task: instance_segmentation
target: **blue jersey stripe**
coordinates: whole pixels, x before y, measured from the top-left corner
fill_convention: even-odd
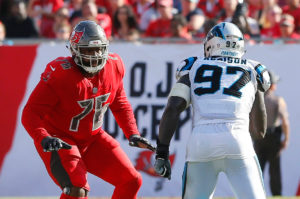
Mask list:
[[[255,69],[261,81],[262,83],[263,81],[262,72],[266,70],[266,67],[263,65],[260,64],[256,66]]]
[[[191,57],[185,60],[186,64],[183,68],[182,66],[182,69],[179,71],[190,70],[192,66],[197,59],[197,57]]]
[[[187,161],[185,164],[183,173],[182,178],[182,198],[184,198],[186,186],[187,171]]]

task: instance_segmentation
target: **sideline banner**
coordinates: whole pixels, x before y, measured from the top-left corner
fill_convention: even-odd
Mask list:
[[[32,140],[23,127],[20,119],[22,110],[31,92],[37,83],[47,63],[59,56],[70,56],[64,44],[42,44],[38,46],[8,47],[0,47],[0,64],[2,68],[0,90],[2,96],[1,101],[2,109],[0,116],[2,129],[1,133],[0,160],[6,154],[0,173],[0,196],[48,196],[59,195],[60,191],[47,174],[43,164],[34,148]],[[110,51],[118,53],[124,61],[126,68],[126,74],[124,80],[124,85],[135,114],[140,132],[145,137],[155,143],[158,127],[170,89],[175,82],[175,72],[178,64],[184,59],[191,56],[203,56],[203,46],[199,44],[163,44],[159,45],[124,43],[111,43]],[[281,76],[281,80],[278,85],[277,93],[286,99],[290,116],[291,130],[291,138],[289,147],[282,155],[283,194],[287,196],[294,196],[297,190],[300,173],[299,165],[300,161],[298,144],[300,136],[297,132],[300,127],[298,119],[300,112],[298,106],[299,92],[294,88],[300,72],[300,57],[298,53],[300,49],[300,45],[284,45],[261,45],[247,46],[246,58],[257,60]],[[114,137],[118,140],[135,166],[141,173],[143,177],[143,184],[138,195],[143,197],[176,196],[181,196],[181,178],[184,165],[185,153],[185,145],[191,130],[191,109],[189,108],[182,115],[176,132],[171,143],[170,151],[172,163],[172,177],[171,181],[156,176],[153,170],[154,156],[152,152],[130,147],[122,132],[117,126],[110,111],[106,113],[103,127]],[[110,196],[113,190],[113,186],[89,174],[88,180],[91,187],[90,196]],[[220,174],[215,196],[229,197],[233,195],[225,175]],[[268,180],[269,178],[266,170],[265,183],[268,195],[270,195]],[[6,153],[10,148],[10,152]]]

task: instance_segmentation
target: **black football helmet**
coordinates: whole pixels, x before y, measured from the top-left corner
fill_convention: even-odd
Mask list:
[[[88,73],[92,74],[96,73],[102,69],[105,65],[108,58],[108,50],[109,42],[106,37],[104,30],[96,22],[92,21],[82,21],[75,26],[69,39],[69,48],[75,63]],[[93,55],[89,54],[85,54],[87,48],[92,48],[96,49]]]

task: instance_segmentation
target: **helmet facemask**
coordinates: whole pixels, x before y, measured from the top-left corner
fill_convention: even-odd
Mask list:
[[[100,44],[102,45],[92,46],[93,45],[85,46],[78,45],[74,48],[71,44],[71,49],[75,57],[74,62],[78,65],[83,68],[86,72],[91,73],[95,73],[101,70],[105,65],[108,58],[108,45],[106,44]]]

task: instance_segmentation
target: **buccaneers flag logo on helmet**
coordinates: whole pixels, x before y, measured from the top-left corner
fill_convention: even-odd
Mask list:
[[[81,38],[84,33],[84,31],[74,31],[71,36],[70,42],[71,41],[73,43],[79,44],[77,43],[79,42]]]

